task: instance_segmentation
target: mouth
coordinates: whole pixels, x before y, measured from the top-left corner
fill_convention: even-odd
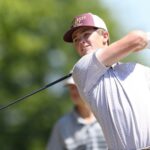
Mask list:
[[[90,49],[91,50],[89,46],[85,46],[87,47],[82,47],[81,50],[82,53],[85,54],[89,53]]]

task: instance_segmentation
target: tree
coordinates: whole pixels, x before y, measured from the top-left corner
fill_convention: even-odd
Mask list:
[[[1,81],[0,86],[0,104],[6,104],[17,98],[30,92],[52,81],[61,77],[69,72],[79,57],[69,44],[64,43],[62,36],[68,27],[72,17],[78,14],[86,12],[92,12],[102,16],[108,25],[112,39],[115,40],[117,37],[117,24],[113,19],[109,17],[109,11],[104,8],[98,0],[93,1],[89,0],[74,0],[76,1],[68,0],[66,1],[60,0],[0,0],[0,19],[1,17],[0,26],[0,77]],[[8,108],[6,110],[0,111],[0,120],[1,122],[0,127],[1,131],[0,138],[0,146],[2,150],[41,150],[45,149],[49,134],[54,123],[61,115],[70,109],[71,104],[68,100],[68,94],[62,83],[60,83],[19,103]]]

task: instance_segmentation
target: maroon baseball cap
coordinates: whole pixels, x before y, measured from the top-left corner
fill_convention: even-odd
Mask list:
[[[99,17],[98,16],[91,13],[85,13],[83,14],[82,14],[78,16],[77,16],[73,19],[72,24],[69,30],[65,33],[63,39],[65,40],[63,41],[69,42],[73,42],[72,35],[74,31],[81,27],[92,27],[101,28],[107,31],[108,31],[108,30],[104,21]]]

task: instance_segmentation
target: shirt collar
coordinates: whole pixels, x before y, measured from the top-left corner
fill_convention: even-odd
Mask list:
[[[88,123],[84,120],[85,119],[81,117],[76,110],[74,106],[73,113],[73,114],[78,123],[81,124],[87,125],[90,124],[88,125],[93,124],[96,122],[96,119],[92,119],[94,120],[90,122],[92,123]]]

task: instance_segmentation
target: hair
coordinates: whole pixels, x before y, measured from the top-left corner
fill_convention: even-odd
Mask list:
[[[108,32],[106,30],[101,28],[97,28],[97,33],[100,35],[102,35],[103,32]],[[110,43],[110,39],[108,39],[107,44],[108,46]]]

